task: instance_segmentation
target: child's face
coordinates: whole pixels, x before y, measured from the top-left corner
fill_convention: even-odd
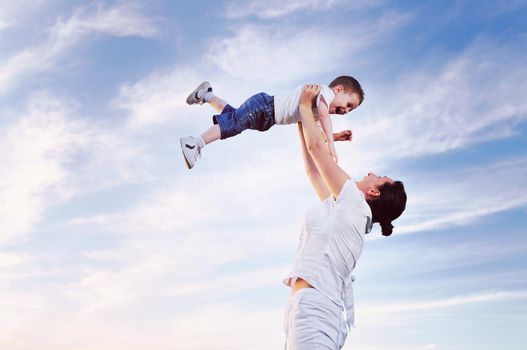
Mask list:
[[[354,109],[359,105],[360,101],[359,95],[355,93],[350,93],[346,92],[342,89],[338,89],[338,86],[335,90],[336,95],[329,107],[329,114],[338,114],[342,115],[350,112]]]

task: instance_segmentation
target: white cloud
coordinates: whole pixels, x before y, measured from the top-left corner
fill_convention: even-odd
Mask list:
[[[285,3],[277,0],[269,1],[264,3],[259,1],[253,1],[246,2],[232,1],[227,4],[226,16],[232,18],[238,18],[250,16],[257,16],[263,18],[273,18],[285,16],[295,12],[304,11],[322,11],[330,9],[344,2],[343,1],[337,0],[292,0]]]
[[[185,99],[194,86],[204,80],[211,81],[217,94],[234,105],[233,101],[240,103],[253,94],[262,91],[272,94],[292,88],[301,83],[308,77],[341,69],[340,60],[353,60],[354,55],[371,46],[377,44],[386,33],[391,33],[406,23],[412,17],[407,14],[389,13],[374,23],[355,23],[349,30],[356,33],[355,40],[349,41],[345,32],[321,27],[308,28],[280,27],[247,25],[237,28],[232,37],[210,39],[209,52],[194,60],[192,65],[182,65],[163,71],[158,71],[135,83],[121,85],[119,97],[114,100],[115,107],[128,110],[131,116],[130,125],[133,129],[139,129],[148,125],[162,124],[176,119],[182,129],[197,123],[192,123],[195,114],[212,115],[212,109],[204,110],[186,106]]]
[[[250,254],[258,255],[263,246],[254,245],[246,251],[238,251],[243,246],[220,228],[214,228],[199,235],[194,231],[160,236],[154,231],[147,235],[129,236],[119,245],[104,251],[88,251],[79,266],[74,267],[73,275],[60,260],[56,277],[61,282],[44,284],[40,288],[18,292],[20,288],[43,275],[19,274],[16,283],[1,292],[3,316],[0,320],[5,336],[0,337],[0,347],[27,349],[36,338],[44,346],[59,349],[76,348],[125,349],[139,349],[153,343],[161,349],[165,346],[199,349],[209,346],[213,335],[216,342],[226,341],[233,334],[245,329],[250,331],[236,341],[240,349],[261,336],[261,349],[271,342],[281,342],[282,306],[269,308],[248,301],[232,302],[228,306],[222,299],[236,294],[251,293],[271,286],[283,292],[285,302],[289,290],[279,282],[290,266],[276,266],[257,268],[248,266],[244,271],[217,271],[225,265]],[[199,341],[195,336],[199,329],[195,326],[207,321],[209,337]],[[148,315],[148,326],[141,321],[144,312]],[[35,258],[33,270],[43,263]],[[149,304],[148,310],[144,309],[145,302]],[[64,335],[56,338],[57,331]],[[272,235],[260,235],[271,239]]]
[[[474,273],[466,273],[475,267],[503,263],[512,257],[521,256],[527,249],[527,242],[509,241],[497,243],[493,240],[476,241],[472,238],[464,242],[444,245],[440,244],[431,245],[414,243],[394,248],[388,245],[370,245],[367,252],[360,262],[357,273],[358,276],[369,276],[373,289],[377,283],[382,283],[382,274],[389,274],[395,283],[392,288],[401,290],[406,296],[405,287],[399,285],[397,278],[410,279],[414,276],[431,276],[429,278],[423,277],[422,282],[426,279],[426,284],[421,284],[414,293],[423,293],[430,290],[445,290],[470,288],[472,290],[482,288],[492,288],[498,286],[525,285],[527,278],[524,270],[515,268],[497,272],[489,271]],[[435,277],[443,271],[453,271],[446,276]],[[382,260],[374,258],[383,256]],[[459,232],[460,236],[464,232]]]
[[[0,11],[0,31],[5,29],[9,27],[10,25],[10,23],[6,21],[8,20],[3,19],[1,15],[2,15]]]
[[[330,0],[293,0],[286,2],[275,0],[264,2],[253,0],[251,1],[230,1],[226,7],[226,17],[231,18],[240,18],[254,16],[267,19],[271,19],[278,18],[300,12],[322,12],[337,8],[341,8],[345,6],[347,10],[364,10],[365,8],[379,6],[383,2],[382,0],[362,1]]]
[[[207,267],[208,271],[200,271],[200,266],[195,266],[196,259],[192,259],[190,255],[178,246],[174,248],[172,254],[162,250],[159,245],[146,242],[150,248],[155,250],[156,254],[133,247],[126,247],[117,251],[117,255],[127,258],[118,263],[126,262],[128,267],[117,270],[97,270],[83,276],[78,283],[67,286],[62,291],[65,297],[75,302],[79,307],[78,312],[85,314],[91,314],[130,307],[149,298],[167,298],[180,301],[174,304],[176,308],[186,304],[191,305],[198,305],[230,296],[235,294],[249,292],[264,288],[280,286],[280,277],[284,276],[290,266],[279,266],[251,269],[244,272],[216,273],[221,265],[235,260],[238,256],[227,257],[228,253],[235,253],[227,245],[214,247],[219,250],[225,249],[220,253],[208,248],[200,249],[202,256],[211,260],[200,264]],[[192,272],[186,273],[185,266],[192,265]],[[93,257],[98,257],[98,252],[88,254]],[[220,254],[224,256],[223,261],[217,260]],[[109,256],[103,256],[103,261],[108,262]],[[133,255],[137,261],[130,261]],[[193,248],[185,245],[186,250]],[[210,294],[210,290],[215,290],[214,294]],[[284,285],[283,290],[288,291]]]
[[[364,313],[363,318],[371,320],[367,322],[375,322],[374,318],[382,317],[391,314],[404,314],[406,318],[410,314],[416,312],[429,311],[435,309],[442,309],[457,306],[468,305],[478,303],[497,302],[521,299],[527,299],[527,291],[497,291],[493,292],[486,292],[463,296],[459,296],[443,299],[417,302],[413,302],[393,304],[362,306],[359,312]]]
[[[150,311],[146,311],[143,315],[130,312],[129,317],[115,314],[79,315],[69,310],[67,302],[59,303],[53,300],[40,299],[24,294],[23,298],[32,304],[16,307],[20,312],[11,316],[9,323],[0,321],[1,327],[0,347],[12,350],[31,349],[36,342],[44,348],[51,348],[59,350],[72,349],[87,350],[96,348],[104,350],[145,349],[153,346],[157,349],[183,349],[202,350],[214,348],[219,344],[229,344],[230,349],[266,349],[280,347],[283,343],[282,321],[283,308],[266,309],[234,303],[207,303],[196,309],[179,314],[173,313],[171,317],[159,323]],[[11,315],[15,309],[10,305],[2,304],[2,309]],[[203,327],[207,327],[207,336],[203,337]]]
[[[131,36],[152,37],[158,35],[158,30],[155,26],[152,18],[146,17],[140,13],[139,9],[132,6],[121,5],[117,7],[107,9],[100,6],[92,13],[87,14],[85,9],[77,10],[66,22],[59,19],[50,31],[52,37],[52,41],[57,48],[67,47],[77,42],[83,37],[95,33],[101,33],[114,36]]]
[[[285,148],[281,157],[276,157],[275,150],[263,147],[267,143],[261,139],[241,138],[238,142],[214,145],[207,149],[201,167],[190,173],[185,169],[178,149],[176,149],[176,166],[179,170],[178,176],[164,182],[163,187],[142,198],[138,204],[124,211],[112,214],[95,213],[90,217],[75,218],[68,223],[75,226],[87,225],[119,235],[134,236],[178,237],[183,256],[194,247],[202,247],[215,257],[224,250],[228,259],[240,259],[255,249],[253,241],[263,234],[267,238],[258,244],[258,251],[271,250],[284,243],[291,244],[294,250],[303,212],[312,203],[316,203],[316,197],[303,172],[297,143],[291,141],[291,132],[295,138],[294,130],[283,130],[291,145]],[[255,157],[246,157],[241,164],[237,156],[240,147],[254,150]],[[235,220],[229,219],[234,213],[241,213]],[[214,168],[215,173],[213,182],[209,176]],[[286,171],[276,171],[276,169],[289,169]],[[262,139],[269,135],[260,135]],[[293,163],[290,159],[299,159]],[[274,213],[270,221],[269,214]]]
[[[304,83],[306,78],[319,74],[342,70],[343,62],[353,62],[354,58],[362,51],[377,44],[388,33],[393,33],[410,19],[411,15],[396,13],[391,13],[382,17],[374,23],[369,23],[357,21],[345,28],[334,26],[301,28],[290,26],[260,26],[248,25],[236,28],[236,36],[212,40],[208,56],[213,64],[217,66],[227,76],[243,80],[265,82],[265,84],[279,83],[283,85],[287,82],[300,81]],[[349,40],[349,32],[354,33],[354,40]],[[284,89],[293,88],[289,86]]]
[[[525,322],[525,316],[512,310],[516,307],[523,304],[527,298],[527,292],[523,290],[517,291],[501,290],[499,291],[486,291],[474,294],[461,295],[424,301],[369,305],[357,304],[356,317],[360,320],[355,331],[345,347],[351,349],[356,348],[365,350],[392,349],[396,350],[409,349],[421,350],[433,348],[442,349],[458,349],[460,344],[468,335],[472,345],[474,343],[473,337],[483,330],[492,334],[484,340],[478,340],[475,346],[479,348],[486,343],[500,345],[504,334],[521,334],[521,328],[514,324]],[[452,339],[441,338],[432,348],[430,342],[438,338],[438,332],[442,333],[451,331]],[[473,331],[457,333],[454,330],[463,328],[468,322],[473,327]],[[383,330],[385,336],[379,337],[379,329]]]
[[[9,268],[11,268],[19,264],[24,260],[21,256],[15,254],[1,253],[0,254],[0,274],[4,269]]]
[[[123,6],[106,9],[100,6],[90,13],[83,9],[77,11],[67,20],[58,19],[56,23],[49,29],[49,36],[43,44],[30,47],[24,49],[1,64],[0,69],[0,93],[4,93],[19,83],[21,77],[32,73],[46,71],[52,69],[62,57],[83,40],[98,34],[103,34],[115,36],[136,36],[151,37],[157,35],[158,31],[151,19],[143,16],[134,7]]]
[[[139,177],[144,178],[142,166],[146,160],[138,146],[132,146],[118,136],[74,117],[78,113],[73,103],[55,97],[46,92],[35,95],[29,100],[27,110],[20,118],[0,129],[0,163],[2,175],[0,179],[0,198],[4,198],[0,204],[0,242],[12,241],[24,237],[39,219],[46,208],[64,201],[73,195],[82,192],[103,188],[112,184],[134,181]],[[109,152],[118,148],[121,152]]]
[[[422,231],[442,229],[453,226],[466,225],[482,217],[509,210],[523,207],[527,205],[527,159],[523,158],[504,160],[499,163],[476,168],[458,169],[452,175],[451,171],[426,175],[426,180],[414,179],[415,191],[410,186],[408,190],[413,194],[409,196],[407,209],[410,216],[406,216],[401,222],[405,223],[397,228],[397,233],[423,232]]]
[[[2,130],[1,153],[2,178],[0,179],[2,204],[0,204],[0,219],[2,230],[0,237],[2,241],[8,240],[28,231],[41,214],[43,206],[43,196],[48,188],[64,180],[65,172],[58,161],[76,141],[73,135],[72,125],[65,121],[64,115],[68,114],[68,107],[46,97],[39,101],[47,100],[44,105],[32,105],[26,115],[16,123]]]
[[[283,326],[283,308],[271,308],[263,309],[226,303],[213,303],[204,305],[187,318],[174,323],[170,338],[172,344],[178,344],[177,348],[208,349],[214,348],[219,344],[228,344],[231,349],[268,349],[283,348],[284,343]],[[204,324],[208,324],[209,337],[200,337],[200,328]]]
[[[245,80],[266,81],[266,83],[280,81],[293,81],[298,78],[312,75],[321,72],[330,72],[338,66],[339,59],[347,53],[346,49],[342,50],[340,54],[330,60],[329,56],[333,56],[332,47],[338,39],[331,36],[326,32],[315,29],[304,30],[299,32],[285,29],[276,30],[254,26],[246,26],[237,29],[236,36],[213,41],[208,55],[214,64],[226,74],[234,78]],[[352,44],[358,46],[364,45],[365,41],[357,41]]]
[[[15,2],[8,0],[0,0],[0,29],[15,26],[25,21],[29,21],[34,13],[42,12],[42,8],[46,1],[44,0],[35,0],[31,1],[27,0],[20,0]],[[3,23],[4,27],[1,27]]]
[[[518,48],[509,43],[482,39],[476,41],[461,54],[440,67],[430,67],[402,74],[395,84],[384,84],[371,90],[365,107],[374,120],[357,125],[357,143],[363,147],[368,156],[376,158],[378,162],[443,153],[480,143],[512,137],[516,135],[516,126],[527,118],[527,103],[521,92],[527,90],[527,74]],[[376,142],[367,142],[374,138]]]
[[[114,102],[114,107],[124,109],[129,111],[129,126],[133,129],[139,129],[144,126],[154,124],[165,123],[170,120],[184,121],[183,116],[188,113],[185,109],[186,105],[185,101],[187,96],[193,88],[190,84],[198,84],[200,81],[196,78],[197,74],[191,70],[177,69],[168,73],[154,73],[142,80],[134,84],[126,84],[120,87],[119,92],[119,96]]]

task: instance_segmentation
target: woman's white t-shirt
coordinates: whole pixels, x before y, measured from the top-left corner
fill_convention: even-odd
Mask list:
[[[299,277],[305,280],[327,297],[345,309],[349,326],[354,326],[354,316],[352,282],[354,278],[351,274],[361,254],[364,242],[364,235],[371,230],[372,222],[371,210],[365,199],[363,194],[357,187],[355,182],[347,179],[337,199],[331,196],[307,211],[302,228],[297,256],[290,274],[283,282],[290,287],[293,280]]]

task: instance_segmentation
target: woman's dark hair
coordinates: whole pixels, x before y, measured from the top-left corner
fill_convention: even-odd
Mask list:
[[[366,199],[372,211],[372,223],[379,222],[382,229],[382,233],[385,237],[391,235],[393,227],[391,222],[400,216],[405,209],[407,198],[403,183],[400,181],[395,181],[392,183],[386,183],[378,187],[380,195],[374,199]]]

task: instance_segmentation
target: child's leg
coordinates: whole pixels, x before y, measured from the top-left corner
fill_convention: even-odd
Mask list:
[[[199,137],[185,137],[180,139],[182,151],[188,168],[192,168],[197,160],[201,155],[201,150],[208,144],[217,140],[232,137],[242,132],[247,129],[252,129],[262,131],[266,131],[275,124],[273,105],[273,97],[263,93],[259,93],[246,100],[237,110],[227,104],[221,99],[213,95],[207,99],[215,109],[221,110],[221,114],[213,116],[213,121],[214,125],[209,128]],[[206,92],[211,95],[211,90]],[[201,98],[198,93],[197,97]]]
[[[222,99],[214,95],[212,87],[209,82],[206,81],[197,86],[194,91],[190,93],[186,100],[187,104],[203,104],[208,102],[217,112],[221,112],[227,103]]]
[[[190,136],[181,138],[180,143],[182,151],[186,164],[189,169],[193,168],[198,158],[201,157],[201,151],[205,145],[221,138],[221,133],[219,125],[214,125],[204,132],[201,137],[196,137]]]
[[[205,131],[201,136],[205,144],[208,144],[215,141],[220,139],[221,137],[221,131],[219,125],[215,124]]]
[[[204,144],[200,147],[202,148],[206,145],[218,140],[221,139],[221,129],[215,118],[214,124],[204,132],[201,134],[201,138]],[[219,112],[224,112],[225,107],[227,104],[224,100],[212,94],[212,92],[208,92],[208,97],[209,97],[207,102],[211,104],[211,106]],[[228,105],[227,113],[234,113],[235,109]],[[228,122],[229,126],[233,126],[233,122]],[[242,132],[239,131],[235,133]],[[237,125],[238,123],[234,123]]]
[[[208,102],[218,113],[221,113],[227,103],[227,102],[217,96],[212,94]]]

